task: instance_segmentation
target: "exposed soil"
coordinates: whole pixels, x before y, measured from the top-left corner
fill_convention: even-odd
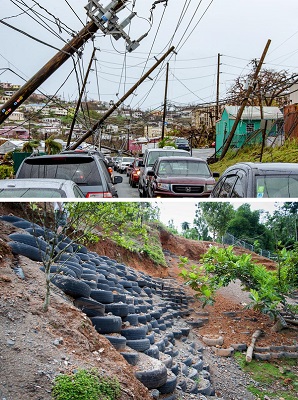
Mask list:
[[[11,225],[0,221],[0,382],[0,399],[13,400],[50,400],[51,382],[56,374],[82,368],[96,367],[101,373],[108,375],[116,375],[120,381],[122,389],[122,399],[151,399],[148,390],[135,378],[133,369],[102,335],[98,334],[87,317],[73,306],[71,299],[56,288],[51,298],[51,305],[47,314],[42,311],[44,295],[44,274],[39,270],[40,264],[23,257],[14,258],[7,244],[8,234],[18,230]],[[247,302],[247,294],[242,292],[237,283],[223,290],[218,294],[215,306],[207,308],[209,321],[204,327],[193,329],[199,339],[204,334],[220,334],[224,336],[224,347],[228,347],[231,343],[250,343],[251,336],[256,329],[263,329],[264,335],[257,341],[260,346],[297,343],[297,329],[288,329],[278,333],[271,333],[272,322],[269,318],[253,311],[245,310],[243,303]],[[167,257],[168,268],[159,267],[145,257],[130,253],[116,246],[108,240],[101,241],[91,248],[100,255],[106,255],[155,277],[169,277],[182,282],[179,276],[178,256],[187,256],[192,263],[198,263],[200,257],[211,243],[187,240],[161,231],[161,239],[164,249],[171,253]],[[23,216],[21,210],[11,207],[11,203],[1,203],[0,208],[0,215],[9,214]],[[201,306],[197,300],[191,306],[193,310],[190,318],[197,319]],[[18,264],[23,268],[26,279],[20,279],[12,269]],[[275,264],[254,254],[254,260],[273,268]],[[237,318],[231,318],[222,314],[227,311],[237,311]]]

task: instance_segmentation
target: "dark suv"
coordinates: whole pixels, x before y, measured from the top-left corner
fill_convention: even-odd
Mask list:
[[[105,161],[94,152],[83,152],[71,151],[54,155],[35,156],[31,156],[25,159],[20,166],[16,174],[16,178],[39,178],[68,179],[73,181],[80,187],[86,198],[106,198],[119,197],[113,184],[122,183],[122,177],[116,176],[112,179],[106,165]]]

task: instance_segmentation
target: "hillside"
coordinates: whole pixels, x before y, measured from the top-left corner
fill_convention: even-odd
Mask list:
[[[40,263],[23,256],[13,255],[8,245],[9,239],[8,235],[23,230],[0,220],[0,257],[2,261],[0,265],[0,344],[1,351],[0,398],[8,400],[47,400],[51,398],[50,392],[52,379],[59,373],[69,373],[79,368],[96,367],[102,375],[117,376],[121,384],[121,399],[152,399],[151,394],[135,376],[136,368],[129,365],[104,336],[99,334],[84,313],[74,306],[73,299],[54,286],[49,312],[43,313],[42,308],[45,290],[44,281],[44,273],[39,269]],[[219,293],[216,305],[207,309],[209,322],[200,328],[192,328],[192,336],[199,344],[203,335],[212,334],[224,335],[224,346],[229,347],[231,343],[249,343],[253,332],[260,327],[265,332],[258,342],[258,346],[279,345],[294,345],[298,332],[292,329],[273,334],[270,330],[273,324],[268,318],[252,311],[244,310],[242,303],[247,300],[247,295],[241,291],[240,286],[236,284]],[[159,282],[159,278],[168,278],[163,282],[169,282],[173,292],[185,290],[190,300],[189,309],[185,316],[185,321],[196,322],[202,310],[199,303],[193,300],[193,293],[182,287],[178,269],[179,256],[187,256],[191,263],[196,263],[211,243],[188,240],[161,230],[160,237],[167,261],[167,268],[157,266],[146,257],[130,253],[108,240],[101,241],[90,246],[89,250],[127,265],[132,274],[146,274],[147,279]],[[224,394],[226,399],[233,398],[228,396],[230,382],[217,371],[221,364],[217,361],[210,368],[217,395]],[[18,214],[18,210],[9,203],[2,203],[0,215]],[[14,270],[17,266],[21,267],[26,279],[20,279]],[[273,267],[273,263],[254,254],[255,260],[268,262],[268,267]],[[232,318],[222,313],[236,311],[238,318]],[[153,303],[161,301],[159,297],[152,296]],[[240,371],[231,364],[230,370],[235,369],[240,378]],[[204,357],[208,360],[208,352]],[[247,400],[254,397],[245,397]],[[194,397],[182,397],[188,399]]]

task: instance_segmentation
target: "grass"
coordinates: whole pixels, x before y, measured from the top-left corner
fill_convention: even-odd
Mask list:
[[[250,385],[247,389],[259,399],[264,400],[266,397],[272,399],[297,400],[298,394],[297,359],[282,359],[269,362],[253,360],[248,364],[245,359],[245,354],[239,353],[235,353],[235,358],[244,372],[251,376],[252,379],[257,383],[254,385]],[[294,370],[296,367],[296,373]]]
[[[240,162],[248,161],[253,162],[260,162],[261,145],[253,145],[251,146],[246,146],[236,152],[231,150],[227,152],[226,156],[222,160],[215,163],[210,166],[213,172],[218,172],[221,174],[230,166]],[[287,140],[283,146],[277,147],[265,147],[263,155],[262,162],[298,162],[298,140],[293,139],[291,140]]]

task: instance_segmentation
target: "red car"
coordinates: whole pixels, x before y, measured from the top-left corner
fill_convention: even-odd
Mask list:
[[[215,183],[214,177],[219,177],[218,173],[212,173],[209,168],[207,162],[199,158],[187,157],[159,157],[156,161],[151,171],[147,171],[150,178],[148,189],[149,197],[209,197]]]
[[[139,181],[140,169],[139,164],[143,163],[142,162],[142,158],[136,158],[133,162],[129,167],[129,183],[131,187],[137,187]]]

